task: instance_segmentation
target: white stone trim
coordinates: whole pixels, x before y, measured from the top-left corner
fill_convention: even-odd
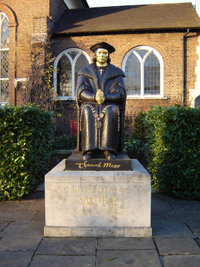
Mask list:
[[[41,44],[46,43],[48,37],[47,33],[34,33],[33,35],[32,33],[31,44],[32,45],[37,44]]]
[[[195,87],[194,89],[189,89],[189,104],[193,109],[195,106],[195,100],[200,94],[200,37],[198,37],[198,45],[196,49],[196,50],[198,57],[195,70],[195,74],[196,78]]]
[[[27,80],[27,78],[15,78],[14,81],[14,85],[16,89],[18,84],[19,83],[25,83]]]

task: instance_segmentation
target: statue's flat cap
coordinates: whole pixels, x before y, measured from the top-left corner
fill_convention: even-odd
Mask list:
[[[108,51],[110,54],[114,52],[115,50],[115,48],[111,45],[105,42],[99,42],[101,43],[97,43],[90,47],[90,49],[93,53],[94,52],[98,49],[100,48],[104,48],[104,49],[108,50]]]

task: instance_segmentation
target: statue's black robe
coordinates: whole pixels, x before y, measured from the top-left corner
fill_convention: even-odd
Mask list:
[[[118,151],[122,150],[123,144],[123,125],[126,97],[126,93],[123,79],[124,75],[123,71],[111,64],[108,65],[100,85],[98,71],[94,64],[91,64],[79,70],[76,94],[76,98],[78,106],[78,126],[77,149],[83,153],[92,150],[109,150],[116,154]],[[102,89],[105,96],[105,102],[99,106],[97,103],[95,97],[97,89]]]

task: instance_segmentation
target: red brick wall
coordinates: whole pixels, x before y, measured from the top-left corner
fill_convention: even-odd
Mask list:
[[[10,46],[9,79],[10,77],[9,100],[10,104],[20,104],[21,100],[22,92],[18,91],[15,91],[14,84],[14,78],[26,78],[27,74],[27,70],[31,64],[30,60],[31,42],[32,38],[33,38],[32,34],[36,34],[41,33],[45,34],[47,31],[47,24],[48,16],[51,16],[50,20],[51,19],[55,18],[61,11],[63,4],[62,0],[18,0],[20,1],[12,0],[4,0],[2,5],[0,3],[0,11],[4,12],[8,17],[11,23],[11,17],[14,21],[14,25],[12,20],[10,27]]]
[[[182,38],[185,33],[154,33],[150,34],[146,33],[147,34],[122,34],[118,35],[116,34],[110,35],[92,36],[70,37],[54,37],[54,47],[53,52],[56,57],[61,51],[71,47],[77,47],[87,52],[92,59],[93,54],[89,49],[91,45],[97,42],[105,41],[113,45],[116,50],[111,56],[111,63],[121,68],[123,59],[127,52],[134,47],[143,45],[152,47],[158,51],[162,57],[164,62],[164,98],[160,99],[127,99],[127,111],[130,110],[137,112],[141,110],[146,110],[153,106],[160,104],[166,106],[176,104],[182,104],[183,80],[183,51]],[[187,79],[186,88],[194,88],[195,80],[195,69],[197,57],[196,53],[197,37],[192,34],[190,35],[194,37],[187,37],[187,72],[186,81]]]

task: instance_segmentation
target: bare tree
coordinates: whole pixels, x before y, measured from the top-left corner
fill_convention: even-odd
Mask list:
[[[53,82],[52,77],[53,79],[53,63],[54,59],[49,51],[49,44],[46,44],[38,46],[31,46],[31,62],[30,66],[27,71],[27,80],[23,96],[23,104],[32,104],[37,105],[46,110],[50,110],[55,111],[55,104],[53,100],[54,93]]]

